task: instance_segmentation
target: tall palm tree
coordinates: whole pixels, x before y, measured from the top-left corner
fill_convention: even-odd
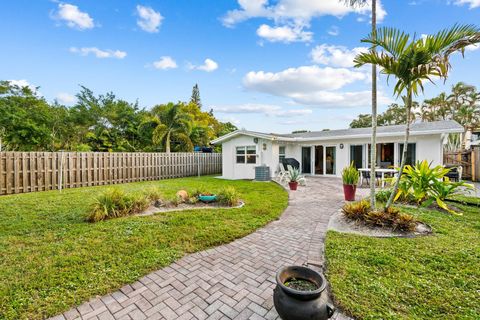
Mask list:
[[[189,136],[191,129],[191,119],[189,115],[182,110],[181,104],[176,104],[170,103],[168,104],[155,106],[152,110],[156,124],[156,126],[153,132],[153,143],[158,144],[163,144],[167,153],[171,153],[171,143],[172,139],[182,143],[189,149],[193,146]]]
[[[375,170],[376,164],[376,149],[377,151],[376,145],[377,123],[377,69],[376,64],[372,64],[372,123],[371,128],[372,126],[371,146],[370,151],[371,167],[370,174],[371,178],[376,176]],[[371,0],[371,25],[372,30],[371,35],[374,40],[377,27],[377,0]],[[352,7],[359,6],[363,6],[369,3],[370,0],[343,0],[346,4]],[[371,182],[370,187],[370,204],[372,208],[376,208],[375,188],[375,184]],[[372,45],[371,50],[372,54],[376,52],[376,46]]]
[[[417,39],[406,33],[393,28],[382,28],[369,35],[363,42],[382,48],[380,53],[373,51],[355,56],[355,66],[360,67],[367,64],[377,65],[381,67],[381,72],[389,77],[393,76],[397,80],[394,89],[394,94],[398,96],[405,95],[407,104],[406,112],[407,116],[403,153],[399,173],[401,175],[405,166],[410,132],[410,122],[412,110],[413,98],[423,91],[423,82],[428,81],[433,82],[433,78],[438,77],[446,80],[451,67],[449,59],[452,53],[459,52],[464,53],[466,46],[473,44],[480,43],[480,29],[472,25],[456,25],[451,28],[442,30],[436,34]],[[400,178],[395,183],[393,191],[384,208],[390,207],[398,190]]]

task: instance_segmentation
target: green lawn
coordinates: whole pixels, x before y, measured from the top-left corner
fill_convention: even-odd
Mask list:
[[[156,182],[132,183],[117,186],[128,191],[136,191],[153,186],[161,187],[166,197],[173,197],[178,189],[194,190],[198,189],[215,191],[227,185],[233,185],[240,193],[246,204],[242,209],[196,210],[166,213],[147,217],[131,217],[114,219],[94,224],[84,222],[84,217],[93,198],[108,187],[95,187],[65,190],[61,192],[44,192],[0,197],[0,319],[38,319],[55,315],[87,300],[92,296],[105,294],[135,280],[151,271],[166,265],[188,253],[225,243],[246,235],[278,217],[287,206],[288,195],[282,188],[273,183],[219,180],[212,177],[167,180]]]
[[[465,211],[463,216],[456,216],[425,209],[405,209],[433,227],[435,235],[411,239],[403,238],[380,239],[355,235],[348,235],[330,231],[327,236],[326,249],[328,268],[327,274],[336,300],[346,313],[361,319],[480,319],[480,211],[478,207],[454,204]]]

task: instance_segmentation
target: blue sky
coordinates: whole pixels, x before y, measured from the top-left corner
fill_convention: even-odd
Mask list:
[[[0,26],[2,33],[2,49],[0,53],[1,78],[41,87],[40,92],[50,101],[56,98],[67,105],[74,103],[74,96],[81,84],[101,94],[112,90],[118,97],[133,101],[137,99],[142,107],[149,108],[156,104],[189,99],[193,85],[198,82],[205,110],[213,108],[216,115],[246,129],[273,132],[287,132],[299,129],[314,130],[344,128],[357,114],[369,112],[369,69],[353,69],[350,58],[362,49],[361,38],[369,33],[370,7],[352,10],[336,0],[153,0],[146,1],[84,0],[53,1],[49,0],[1,1]],[[389,1],[383,0],[380,11],[381,25],[398,27],[418,35],[432,33],[456,23],[480,23],[480,0],[443,0]],[[466,51],[466,59],[455,56],[449,81],[426,86],[425,98],[431,97],[442,91],[448,91],[452,84],[461,81],[480,87],[480,48]],[[379,85],[380,111],[392,101],[392,89],[382,77]]]

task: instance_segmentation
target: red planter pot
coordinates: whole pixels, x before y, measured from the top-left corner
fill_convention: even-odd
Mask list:
[[[343,187],[345,199],[347,201],[354,201],[355,199],[356,187],[358,186],[354,185],[345,185],[344,183]]]
[[[289,182],[288,185],[289,183],[290,190],[294,191],[297,190],[298,184],[298,182]]]

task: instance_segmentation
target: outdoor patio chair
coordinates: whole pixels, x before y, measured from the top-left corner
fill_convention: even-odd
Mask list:
[[[282,163],[279,163],[279,171],[278,173],[279,183],[283,184],[284,179],[286,183],[290,175],[288,171],[285,170],[285,168]]]
[[[366,171],[361,171],[360,182],[360,186],[363,186],[364,180],[366,181],[368,187],[369,184],[370,186],[370,172]]]

